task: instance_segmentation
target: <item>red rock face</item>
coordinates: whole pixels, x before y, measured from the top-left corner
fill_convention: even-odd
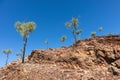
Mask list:
[[[73,45],[74,46],[58,48],[54,49],[42,50],[33,50],[31,54],[31,55],[26,58],[26,63],[22,64],[21,65],[20,60],[18,60],[10,64],[5,67],[0,69],[0,79],[5,80],[119,80],[120,78],[120,37],[119,35],[115,35],[113,36],[109,36],[93,37],[89,39],[81,40],[80,40]]]

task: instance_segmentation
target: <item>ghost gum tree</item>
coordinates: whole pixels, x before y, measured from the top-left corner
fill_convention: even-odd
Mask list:
[[[70,29],[71,33],[73,34],[74,42],[74,44],[77,40],[77,34],[82,32],[81,31],[81,29],[79,33],[78,31],[77,33],[78,29],[77,30],[79,22],[78,18],[75,17],[74,16],[70,22],[66,22],[65,25],[66,27]]]
[[[23,22],[23,23],[19,21],[18,20],[15,24],[15,27],[18,32],[19,32],[23,39],[23,50],[22,59],[22,63],[24,63],[24,59],[25,55],[26,47],[29,34],[33,32],[35,30],[36,26],[37,25],[33,22]]]
[[[7,49],[2,51],[5,55],[6,53],[6,66],[8,64],[9,54],[13,52],[12,51],[11,49]]]

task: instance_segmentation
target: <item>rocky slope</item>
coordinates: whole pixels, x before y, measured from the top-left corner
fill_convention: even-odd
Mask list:
[[[20,59],[13,62],[2,68],[0,68],[0,80],[120,80],[120,35],[116,35],[112,36],[108,36],[94,37],[89,39],[81,40],[74,44],[74,46],[58,48],[54,49],[42,50],[33,50],[31,54],[28,57],[27,56],[24,64],[21,64],[21,60]]]

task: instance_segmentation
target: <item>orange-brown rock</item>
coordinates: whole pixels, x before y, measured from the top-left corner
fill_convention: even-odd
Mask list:
[[[23,64],[20,63],[20,59],[13,62],[2,68],[0,68],[0,80],[119,80],[120,78],[120,35],[115,35],[111,36],[103,36],[93,37],[89,39],[81,40],[77,41],[73,46],[67,47],[58,48],[54,49],[40,50],[33,50],[31,54],[27,57],[26,58],[26,62]]]

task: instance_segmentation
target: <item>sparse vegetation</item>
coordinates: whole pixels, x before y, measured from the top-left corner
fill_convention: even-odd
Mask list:
[[[101,34],[101,31],[102,33],[103,27],[99,27],[98,30]]]
[[[6,56],[6,66],[8,64],[9,54],[13,52],[12,51],[11,49],[7,49],[2,51]]]
[[[1,51],[0,58],[0,80],[120,80],[120,35],[119,31],[120,21],[120,0],[68,0],[12,0],[0,0],[0,28],[1,26],[0,33],[0,53]],[[37,30],[36,28],[37,25]]]
[[[104,29],[101,27],[98,28],[99,32],[100,32]]]
[[[23,49],[20,49],[20,52],[16,54],[16,56],[20,56],[21,60],[22,59],[23,53]]]
[[[64,35],[64,37],[63,35],[60,39],[60,41],[64,43],[64,42],[67,38],[68,37]]]
[[[44,40],[46,41],[44,42],[47,46],[47,50],[48,48],[48,40]]]
[[[91,37],[94,37],[96,34],[96,32],[91,32]]]
[[[73,17],[71,21],[72,22],[67,22],[66,21],[65,26],[70,29],[71,33],[73,34],[74,42],[78,41],[77,40],[77,35],[78,33],[82,32],[80,30],[78,31],[77,32],[78,28],[77,30],[79,22],[78,18],[74,17]],[[80,31],[80,32],[79,32],[79,31]]]
[[[23,49],[22,62],[23,64],[24,62],[25,52],[26,50],[27,40],[29,36],[30,33],[32,33],[36,26],[34,22],[26,22],[22,23],[18,21],[15,23],[15,27],[17,30],[21,35],[23,39],[23,46],[24,44]]]
[[[79,37],[77,38],[80,39],[80,34],[82,33],[82,29],[80,29],[76,31],[76,33]]]
[[[109,36],[115,35],[114,34],[110,32],[108,35]]]

